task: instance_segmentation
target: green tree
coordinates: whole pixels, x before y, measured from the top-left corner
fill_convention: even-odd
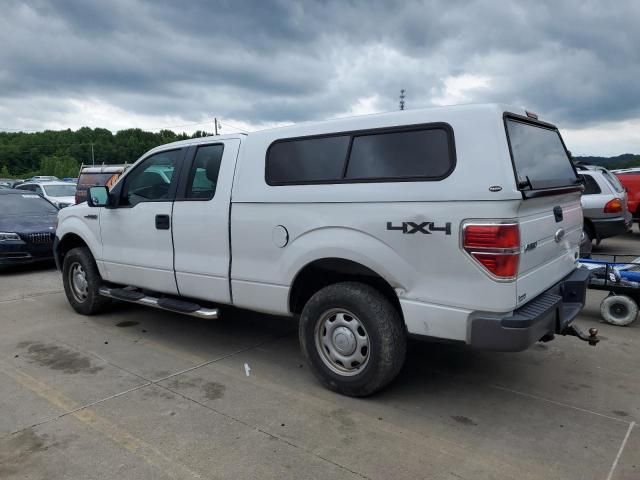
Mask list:
[[[59,178],[70,177],[75,177],[78,175],[79,167],[78,163],[75,158],[74,158],[69,155],[61,155],[59,156],[53,155],[42,158],[40,162],[40,171],[42,175],[52,175]]]

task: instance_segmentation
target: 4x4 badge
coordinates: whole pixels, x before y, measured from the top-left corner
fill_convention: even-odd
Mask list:
[[[411,222],[402,222],[402,224],[394,227],[393,222],[387,222],[387,230],[394,231],[402,231],[403,234],[413,234],[417,233],[430,234],[434,232],[443,232],[447,235],[451,235],[451,222],[446,222],[442,228],[435,225],[435,222],[423,222],[419,223]]]

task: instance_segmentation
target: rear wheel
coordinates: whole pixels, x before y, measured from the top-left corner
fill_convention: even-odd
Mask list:
[[[342,282],[325,287],[312,296],[305,306],[300,319],[299,336],[302,350],[317,378],[329,389],[349,396],[367,396],[383,388],[395,378],[403,365],[406,353],[406,337],[403,323],[398,311],[379,291],[368,285],[354,282]]]
[[[638,304],[632,298],[625,295],[610,295],[601,302],[601,314],[604,320],[608,323],[619,326],[625,326],[631,324],[636,318],[638,314]]]
[[[86,315],[92,315],[100,312],[110,303],[110,299],[99,295],[98,290],[102,284],[102,280],[92,255],[87,247],[79,247],[71,250],[65,255],[62,270],[65,293],[69,302],[76,312]]]

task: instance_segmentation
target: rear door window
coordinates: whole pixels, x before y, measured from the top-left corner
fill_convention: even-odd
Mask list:
[[[514,119],[508,117],[506,121],[507,133],[509,141],[518,184],[520,188],[533,190],[538,189],[572,186],[578,184],[578,178],[562,142],[559,132],[555,129]]]
[[[198,147],[191,169],[187,186],[186,197],[192,199],[205,200],[209,200],[213,198],[215,194],[224,148],[223,144],[217,144]]]
[[[584,181],[585,189],[582,195],[587,195],[600,194],[601,190],[595,179],[591,175],[587,174],[579,174],[580,178]]]

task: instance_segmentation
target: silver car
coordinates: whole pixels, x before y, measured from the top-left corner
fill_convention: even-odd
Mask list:
[[[627,192],[616,177],[603,167],[578,165],[578,172],[584,183],[585,188],[581,200],[584,217],[584,237],[581,249],[582,256],[590,254],[593,240],[598,244],[604,239],[624,233],[630,230],[632,225],[632,216],[628,209],[627,202]]]

